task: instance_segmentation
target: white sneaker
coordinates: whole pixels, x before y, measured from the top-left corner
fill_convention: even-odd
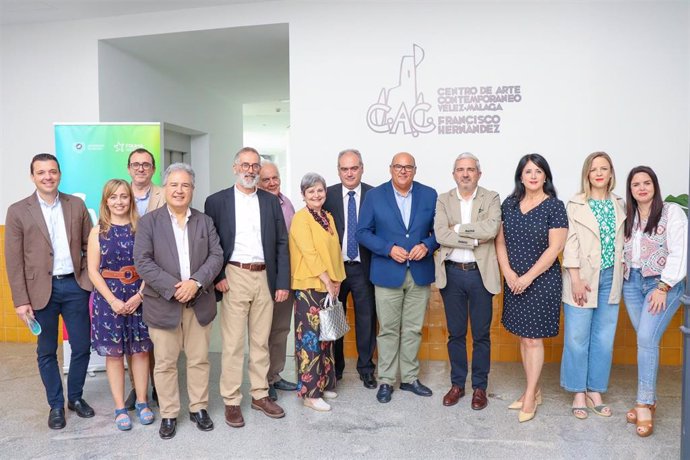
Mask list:
[[[321,398],[304,398],[303,401],[304,406],[312,409],[317,411],[324,412],[331,410],[331,406],[327,403]]]
[[[327,391],[327,390],[323,392],[323,398],[326,399],[335,399],[339,396],[338,395],[336,392],[332,391]]]

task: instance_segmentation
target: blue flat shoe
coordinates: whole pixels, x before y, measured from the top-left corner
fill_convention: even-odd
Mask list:
[[[129,431],[132,427],[131,420],[129,416],[126,408],[115,409],[115,422],[118,430],[123,431]],[[117,418],[121,416],[125,416],[119,419]]]
[[[144,425],[148,425],[153,423],[155,417],[147,402],[136,402],[135,408],[141,424]]]

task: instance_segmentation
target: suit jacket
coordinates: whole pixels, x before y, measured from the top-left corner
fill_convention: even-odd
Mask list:
[[[269,288],[273,297],[276,289],[290,290],[290,262],[288,246],[288,235],[279,199],[271,193],[258,189],[257,194],[260,210],[261,238],[265,261]],[[205,212],[213,221],[218,231],[223,252],[223,260],[222,267],[226,266],[229,261],[234,249],[236,231],[235,208],[235,193],[234,186],[215,193],[207,198],[205,204]],[[225,278],[225,271],[221,269],[217,275],[215,283]],[[223,293],[216,291],[216,297],[219,302]]]
[[[598,308],[598,292],[602,249],[599,224],[583,193],[579,193],[569,200],[566,207],[568,218],[568,233],[563,252],[562,270],[563,280],[562,301],[572,306],[579,307],[574,301],[572,294],[572,282],[568,268],[579,268],[579,274],[581,279],[589,284],[591,290],[587,295],[587,302],[584,303],[583,308]],[[611,194],[615,213],[615,245],[613,278],[608,303],[617,305],[620,301],[624,274],[623,266],[624,222],[626,218],[624,201],[621,197]]]
[[[163,188],[153,184],[151,184],[150,196],[146,211],[147,213],[159,208],[166,204],[164,191]]]
[[[168,206],[164,206],[144,215],[139,221],[135,237],[134,258],[137,271],[146,284],[144,288],[143,317],[148,326],[164,329],[176,328],[181,322],[183,305],[174,298],[175,286],[181,279],[178,253]],[[190,277],[202,284],[201,293],[193,302],[192,308],[200,325],[205,326],[215,318],[217,311],[216,303],[212,288],[214,279],[222,266],[222,251],[214,225],[210,218],[197,210],[191,208],[191,214],[187,223],[190,259]]]
[[[34,310],[41,310],[48,304],[51,295],[52,286],[53,250],[47,226],[36,193],[11,205],[7,213],[5,224],[5,255],[7,272],[13,300],[15,306],[30,304]],[[92,227],[92,222],[84,202],[76,196],[60,193],[59,197],[63,213],[75,278],[81,289],[91,291],[93,286],[88,276],[86,256],[89,233]]]
[[[341,248],[343,245],[343,239],[345,236],[345,231],[346,215],[344,207],[342,193],[343,187],[341,183],[328,187],[326,200],[323,207],[326,211],[330,212],[333,217],[338,235]],[[359,243],[359,254],[364,272],[367,278],[369,278],[370,270],[371,252],[363,245]],[[361,214],[361,209],[367,192],[374,187],[365,183],[361,183],[361,193],[359,206],[358,221]],[[356,228],[352,230],[356,231]]]
[[[401,246],[408,251],[417,244],[424,243],[428,250],[427,254],[422,260],[409,262],[409,268],[416,284],[421,285],[430,285],[434,280],[434,270],[433,253],[439,246],[434,235],[433,226],[437,194],[435,190],[417,182],[413,183],[410,221],[408,229],[405,226],[395,198],[392,182],[389,181],[369,191],[360,209],[360,217],[356,234],[358,242],[366,247],[372,252],[370,270],[370,279],[374,285],[391,288],[398,288],[403,284],[408,264],[395,262],[389,255],[393,245]]]
[[[471,222],[461,222],[460,201],[457,196],[457,187],[439,196],[436,205],[436,211],[434,227],[436,238],[441,246],[435,256],[436,276],[436,285],[440,290],[446,286],[446,274],[444,262],[453,249],[458,248],[472,250],[478,266],[485,288],[493,294],[499,293],[501,288],[500,281],[500,273],[495,249],[494,240],[499,231],[501,222],[501,202],[497,193],[478,186],[476,195],[472,203]],[[489,240],[477,246],[473,245],[475,240]],[[454,228],[455,224],[460,224],[459,233],[455,232]]]

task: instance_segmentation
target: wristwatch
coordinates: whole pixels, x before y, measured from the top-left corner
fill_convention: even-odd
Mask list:
[[[193,281],[194,281],[198,289],[198,290],[202,290],[203,286],[200,282],[194,279],[189,278]]]

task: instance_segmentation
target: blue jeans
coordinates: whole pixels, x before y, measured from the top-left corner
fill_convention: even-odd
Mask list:
[[[667,294],[666,309],[656,314],[651,314],[648,310],[651,293],[656,289],[659,277],[643,277],[639,269],[632,269],[628,280],[623,283],[623,291],[626,307],[632,324],[637,334],[638,389],[637,402],[643,404],[653,404],[656,400],[656,381],[659,363],[659,343],[669,323],[680,305],[680,297],[684,291],[685,281],[678,282]]]
[[[61,279],[53,279],[51,296],[45,308],[33,311],[42,328],[42,333],[38,336],[37,353],[39,372],[44,385],[48,402],[51,408],[64,408],[64,400],[62,380],[57,358],[59,317],[62,316],[68,332],[71,351],[70,365],[67,382],[68,390],[68,400],[73,401],[82,397],[83,387],[90,358],[90,328],[89,293],[81,288],[73,277]]]
[[[565,332],[564,345],[561,367],[561,385],[567,392],[581,392],[590,391],[603,393],[607,391],[611,367],[614,341],[619,309],[619,304],[612,304],[608,303],[613,277],[613,266],[600,271],[597,304],[597,308],[585,308],[564,304],[565,324]]]

